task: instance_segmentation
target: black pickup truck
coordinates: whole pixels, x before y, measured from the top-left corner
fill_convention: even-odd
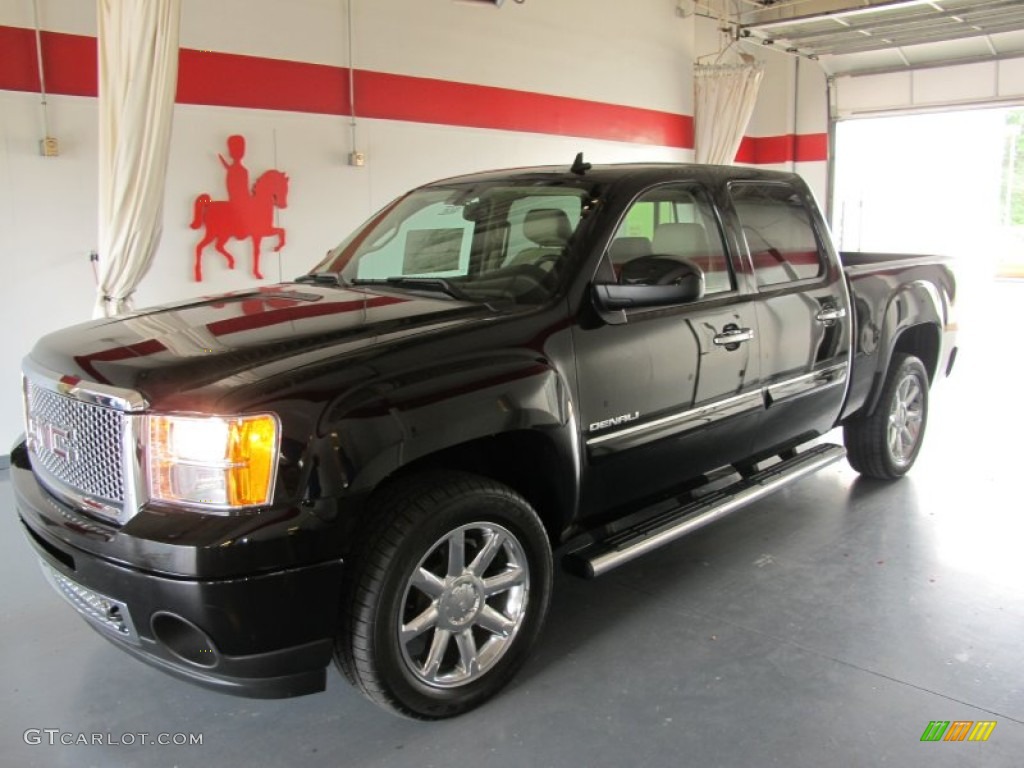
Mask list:
[[[294,283],[170,305],[61,330],[40,340],[23,365],[27,437],[12,449],[12,478],[21,519],[50,582],[101,634],[129,653],[178,677],[228,693],[279,698],[323,690],[332,658],[347,678],[378,703],[412,717],[437,718],[459,714],[493,696],[526,660],[542,628],[552,587],[553,549],[571,572],[595,577],[845,456],[863,475],[894,480],[911,469],[923,441],[930,387],[955,361],[954,276],[940,260],[876,255],[847,256],[844,269],[808,188],[797,175],[738,168],[658,164],[590,167],[579,158],[573,165],[490,172],[427,184],[393,201]],[[846,448],[817,440],[839,425]]]

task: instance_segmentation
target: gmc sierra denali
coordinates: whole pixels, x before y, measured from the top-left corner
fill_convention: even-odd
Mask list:
[[[865,476],[894,480],[910,470],[922,445],[931,384],[949,373],[955,359],[954,278],[947,264],[923,257],[846,254],[844,268],[806,184],[796,175],[739,168],[659,164],[591,167],[579,157],[571,168],[546,167],[485,173],[441,181],[413,190],[382,209],[309,272],[292,283],[159,307],[61,330],[40,340],[23,364],[26,435],[12,450],[12,476],[20,518],[50,582],[101,635],[136,657],[181,678],[228,693],[277,698],[324,690],[330,660],[371,699],[409,717],[440,718],[464,712],[495,694],[526,660],[542,628],[552,586],[553,549],[571,572],[595,577],[845,456]],[[841,425],[846,448],[817,439]]]

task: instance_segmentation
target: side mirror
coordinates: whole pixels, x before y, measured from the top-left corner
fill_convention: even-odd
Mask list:
[[[627,275],[625,283],[604,283],[592,285],[592,293],[595,304],[600,310],[612,311],[636,308],[666,306],[675,304],[691,302],[701,298],[704,293],[704,276],[699,267],[688,262],[674,262],[672,271],[656,282],[630,282]]]

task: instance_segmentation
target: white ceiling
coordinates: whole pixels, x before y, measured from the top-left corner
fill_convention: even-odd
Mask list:
[[[846,0],[740,0],[739,30],[749,43],[758,43],[818,59],[829,74],[849,74],[912,69],[947,64],[994,60],[1024,56],[1024,0]]]

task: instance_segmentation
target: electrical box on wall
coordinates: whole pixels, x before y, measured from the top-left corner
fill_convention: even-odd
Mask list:
[[[351,166],[360,167],[364,166],[366,162],[366,156],[364,152],[354,151],[349,154],[349,163]]]
[[[41,140],[40,141],[40,154],[45,157],[54,157],[59,156],[59,146],[57,138],[48,136]]]

